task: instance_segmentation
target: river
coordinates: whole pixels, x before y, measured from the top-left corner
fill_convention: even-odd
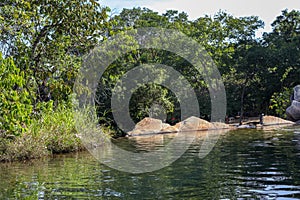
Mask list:
[[[123,172],[110,168],[99,162],[87,151],[56,156],[33,161],[9,163],[0,163],[0,199],[278,199],[287,200],[300,199],[300,128],[294,127],[287,130],[268,131],[254,130],[242,130],[230,131],[222,134],[211,152],[205,157],[201,159],[197,156],[202,137],[196,139],[185,153],[177,160],[170,165],[156,171],[139,174]],[[170,140],[166,134],[157,139],[153,138],[148,140],[129,138],[119,138],[113,142],[122,148],[141,151],[150,151],[156,148],[160,148]]]

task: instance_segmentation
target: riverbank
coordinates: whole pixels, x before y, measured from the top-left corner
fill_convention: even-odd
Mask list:
[[[0,137],[0,162],[6,162],[27,160],[41,158],[41,157],[50,156],[54,154],[67,153],[85,150],[85,147],[80,138],[80,134],[77,133],[75,123],[81,123],[80,120],[75,120],[74,116],[76,113],[70,108],[62,108],[52,112],[44,113],[41,118],[34,120],[26,132],[20,136],[5,137],[7,138]],[[210,123],[197,117],[191,117],[176,125],[172,126],[163,123],[159,120],[146,118],[136,125],[136,129],[128,133],[130,136],[139,135],[143,135],[147,133],[155,134],[164,133],[175,133],[179,130],[178,126],[182,124],[189,130],[204,130],[227,129],[231,130],[237,128],[231,124],[215,123]],[[280,128],[283,126],[293,125],[293,122],[288,121],[272,116],[266,116],[264,119],[264,126],[260,127],[267,130],[268,129]],[[79,117],[81,119],[85,117],[84,114]],[[247,123],[253,123],[257,121],[250,121]],[[107,128],[104,132],[110,132]]]
[[[26,132],[19,136],[14,136],[0,137],[0,161],[17,161],[39,158],[50,155],[60,153],[66,153],[76,151],[80,151],[85,149],[81,141],[77,135],[76,129],[75,129],[74,112],[71,108],[60,108],[55,111],[43,113],[41,118],[37,119],[33,120],[33,121]]]

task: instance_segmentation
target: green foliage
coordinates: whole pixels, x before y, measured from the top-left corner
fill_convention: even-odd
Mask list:
[[[74,116],[74,112],[70,106],[61,103],[54,111],[51,109],[48,110],[44,109],[40,118],[33,121],[30,127],[30,135],[37,137],[42,139],[44,144],[48,151],[55,153],[66,152],[82,149],[81,143],[80,139],[76,135],[75,123]]]
[[[294,10],[290,11],[284,10],[281,15],[277,17],[275,21],[272,23],[273,31],[270,33],[264,35],[264,44],[267,48],[272,54],[271,59],[267,67],[269,67],[272,71],[276,77],[276,80],[269,80],[274,82],[272,89],[275,92],[280,92],[285,87],[291,88],[300,83],[299,77],[300,73],[300,51],[299,47],[300,37],[300,11]],[[274,76],[271,77],[274,78]]]
[[[131,98],[129,108],[130,106],[130,113],[132,118],[136,123],[143,119],[143,118],[148,117],[159,118],[160,115],[166,117],[167,113],[171,113],[174,112],[174,103],[171,98],[167,89],[159,85],[153,84],[148,84],[143,86],[142,86],[133,94]],[[167,118],[165,118],[161,120],[165,120]]]
[[[27,1],[22,0],[18,1],[5,1],[0,4],[0,50],[7,59],[1,59],[0,78],[1,78],[0,89],[0,133],[19,135],[27,129],[32,118],[37,119],[42,116],[42,112],[52,110],[61,104],[70,101],[69,97],[72,92],[74,82],[81,64],[81,56],[105,38],[104,34],[109,27],[107,11],[110,9],[101,6],[98,2],[91,0],[69,0],[41,1],[31,0]]]
[[[34,83],[36,98],[35,102],[52,100],[59,101],[66,101],[72,91],[73,84],[79,68],[81,64],[81,56],[93,47],[104,38],[104,33],[110,26],[107,21],[107,12],[108,8],[101,7],[100,4],[92,0],[73,0],[41,1],[31,0],[27,1],[22,0],[14,2],[8,1],[4,2],[0,8],[0,37],[1,49],[5,56],[13,56],[17,66],[24,72],[28,83]]]
[[[52,108],[52,102],[48,102],[41,105],[40,104],[42,112],[39,117],[32,119],[31,124],[26,132],[19,136],[14,138],[14,140],[10,140],[0,137],[0,160],[8,161],[17,160],[23,160],[37,158],[54,153],[59,153],[75,151],[85,149],[79,137],[75,127],[75,118],[74,120],[75,111],[67,104],[60,104],[54,111]],[[80,115],[82,118],[87,116]]]
[[[269,107],[272,112],[277,115],[281,117],[286,118],[286,116],[285,111],[288,106],[292,104],[291,103],[290,98],[293,91],[293,88],[283,88],[283,90],[279,92],[275,92],[272,96],[270,100],[270,107]]]
[[[117,32],[123,30],[144,27],[156,27],[173,28],[183,32],[203,45],[214,60],[223,76],[225,83],[228,87],[237,88],[232,90],[230,97],[237,96],[239,101],[241,94],[241,90],[245,87],[251,85],[252,80],[244,84],[243,79],[251,79],[252,74],[256,73],[258,68],[257,63],[249,56],[257,56],[259,52],[247,56],[247,61],[240,59],[247,54],[247,52],[251,43],[255,44],[255,31],[263,26],[263,22],[254,16],[237,18],[221,11],[212,17],[210,16],[201,17],[194,21],[189,21],[186,13],[179,13],[178,11],[170,10],[161,15],[149,9],[134,8],[132,9],[125,9],[118,15],[114,17],[116,25],[112,28]],[[113,64],[107,74],[102,80],[98,94],[100,109],[100,113],[104,113],[101,110],[110,108],[110,88],[113,88],[116,81],[129,70],[136,66],[146,63],[156,63],[171,66],[185,76],[185,77],[194,88],[199,101],[201,116],[210,116],[210,101],[207,86],[200,74],[197,73],[190,64],[183,59],[171,53],[153,49],[141,50],[139,49],[128,54]],[[179,109],[175,109],[176,99],[168,94],[168,91],[160,87],[150,87],[146,90],[139,89],[131,100],[131,116],[135,121],[139,121],[143,117],[147,116],[148,111],[152,104],[157,104],[164,105],[167,112],[174,111],[178,112],[173,114],[180,117]],[[240,106],[237,106],[236,99],[232,99],[231,113],[236,113],[240,110]],[[239,45],[243,45],[242,50],[237,51]],[[247,73],[251,70],[251,75]]]
[[[10,134],[17,136],[26,131],[27,127],[30,123],[31,119],[32,106],[31,97],[29,93],[25,87],[25,82],[24,73],[15,65],[13,60],[11,57],[3,59],[0,53],[0,117],[0,131],[1,135],[5,137]]]

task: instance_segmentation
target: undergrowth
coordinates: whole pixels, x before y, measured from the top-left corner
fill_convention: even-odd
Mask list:
[[[53,154],[62,153],[84,150],[85,146],[80,138],[82,136],[77,131],[76,126],[87,126],[87,120],[77,120],[76,116],[80,116],[82,118],[86,117],[84,112],[79,114],[67,106],[61,106],[54,110],[44,111],[38,119],[34,119],[26,132],[17,137],[11,138],[0,138],[0,161],[7,161],[22,160],[38,158]],[[97,127],[97,129],[103,129],[103,127]],[[88,121],[91,124],[96,122]],[[107,134],[105,137],[109,137]]]

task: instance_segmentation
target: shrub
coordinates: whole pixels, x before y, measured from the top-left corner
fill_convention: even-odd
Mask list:
[[[35,137],[32,135],[28,134],[24,134],[24,135],[18,137],[13,140],[7,141],[6,142],[6,149],[2,152],[2,156],[0,152],[0,161],[3,160],[7,161],[22,160],[26,160],[30,159],[39,158],[48,155],[49,153],[44,144],[42,140],[42,138]]]
[[[273,94],[270,100],[270,108],[269,106],[271,113],[283,118],[286,118],[286,114],[285,112],[287,107],[291,104],[290,99],[290,97],[292,93],[292,88],[288,88],[284,87],[280,92],[277,92]]]
[[[0,132],[2,132],[2,137],[6,137],[6,136],[11,134],[17,136],[26,131],[31,120],[30,116],[32,112],[31,96],[25,87],[25,82],[24,73],[20,71],[20,69],[16,67],[11,57],[4,59],[0,52],[0,115]]]
[[[74,116],[74,112],[72,108],[64,103],[60,103],[56,109],[48,109],[43,111],[39,119],[35,119],[32,123],[30,127],[31,134],[37,137],[42,139],[46,147],[50,152],[55,153],[69,152],[82,149],[83,147],[80,140],[77,136],[76,133]],[[42,107],[50,107],[45,105]],[[50,102],[47,104],[51,104],[51,100]]]

